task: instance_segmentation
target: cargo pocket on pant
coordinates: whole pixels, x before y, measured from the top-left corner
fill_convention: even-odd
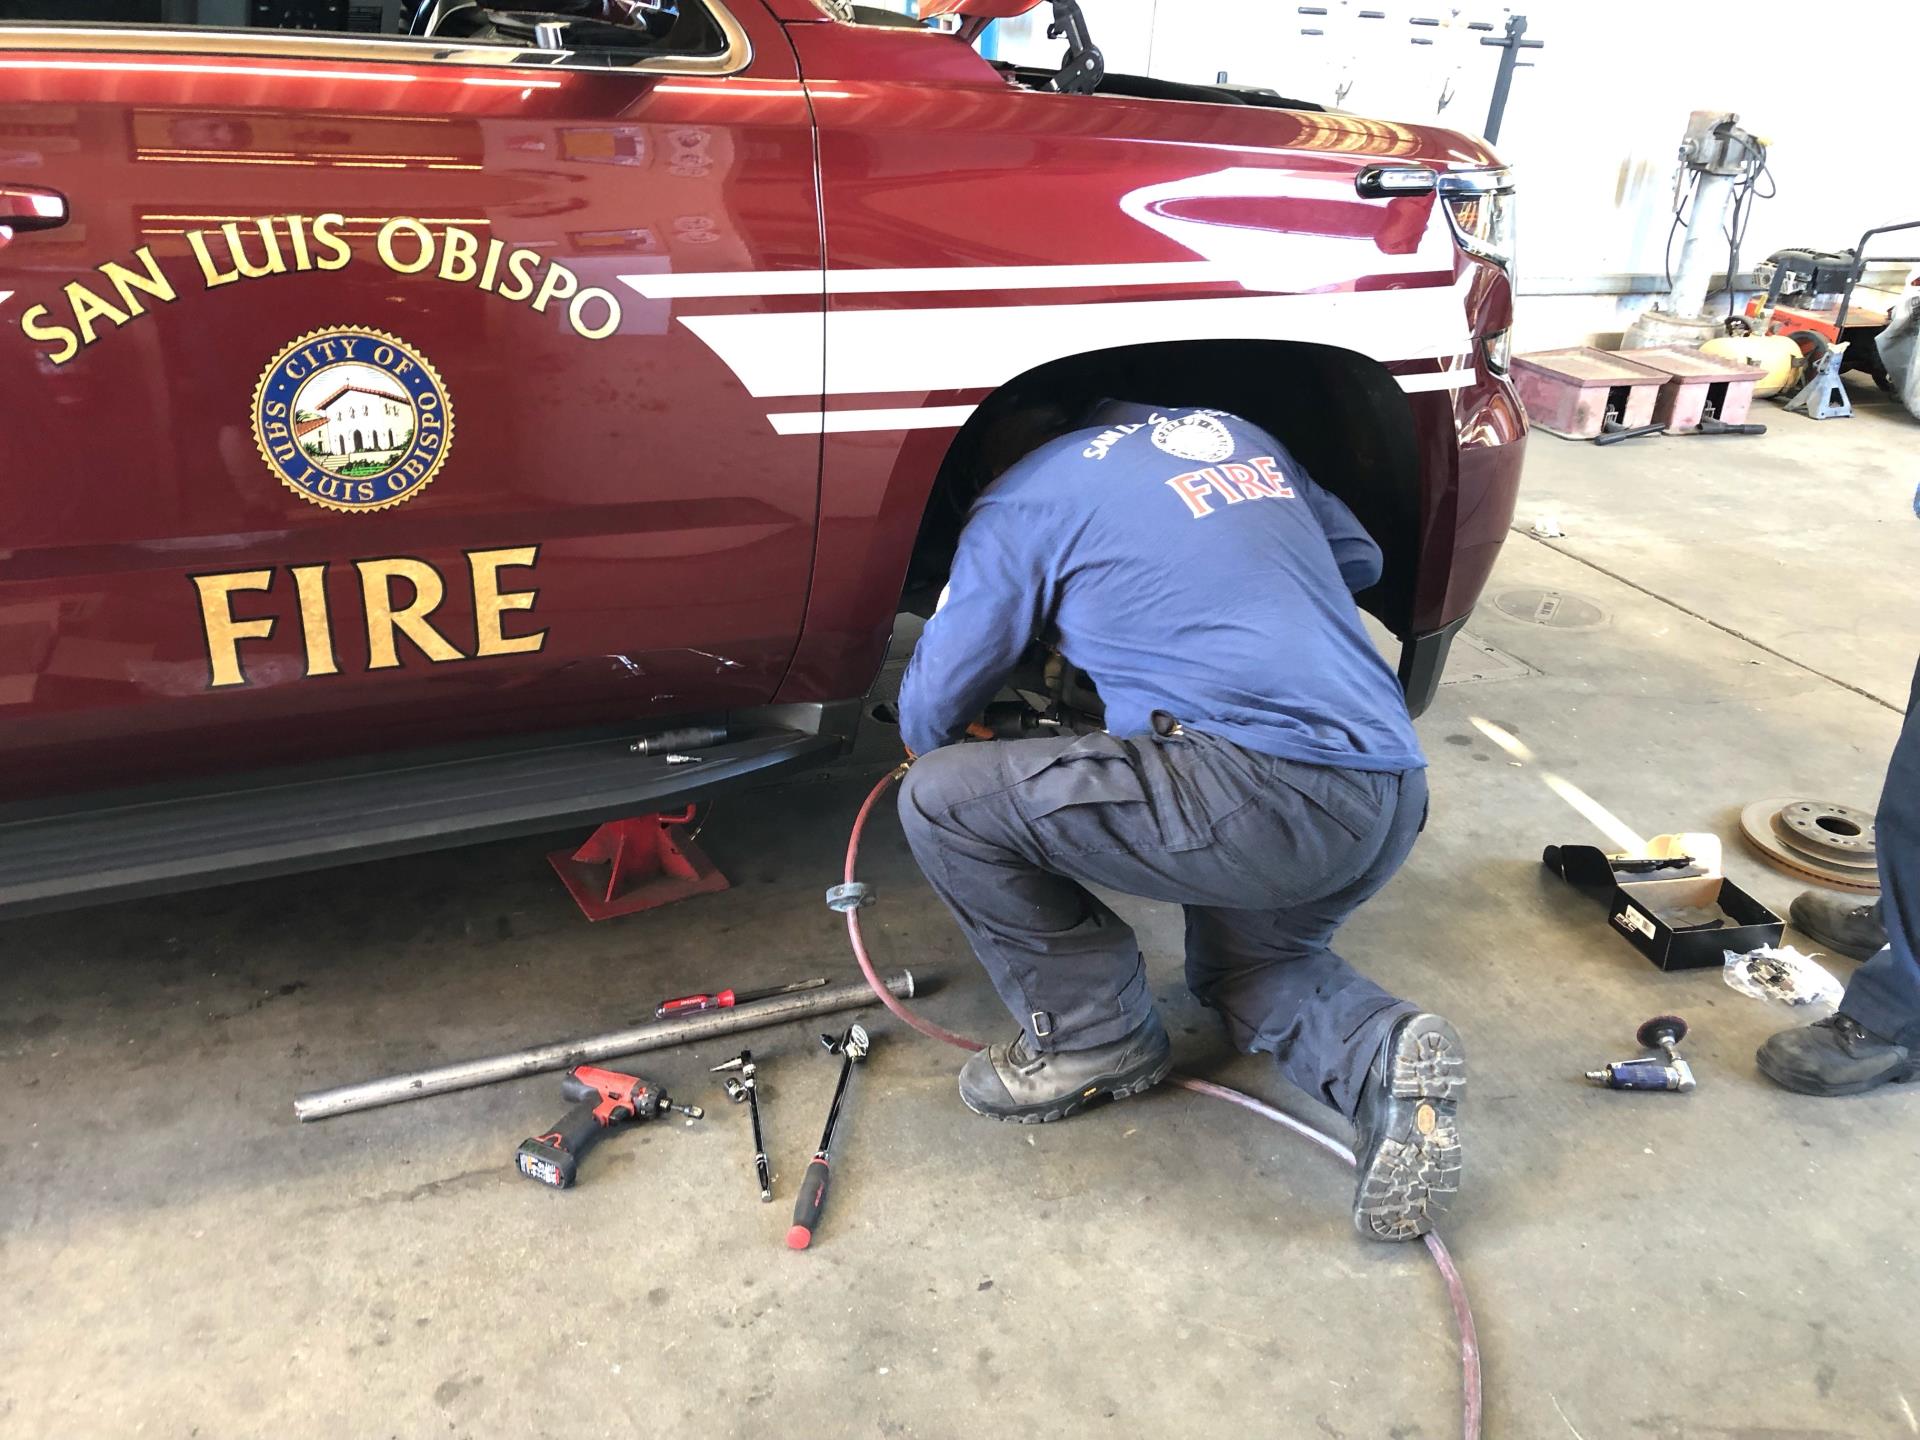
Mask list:
[[[1060,853],[1083,854],[1134,852],[1145,849],[1190,850],[1205,842],[1176,820],[1161,813],[1151,798],[1130,747],[1106,733],[1083,735],[1070,746],[1019,763],[1025,771],[1016,770],[1015,803],[1024,820],[1032,827],[1043,848]]]

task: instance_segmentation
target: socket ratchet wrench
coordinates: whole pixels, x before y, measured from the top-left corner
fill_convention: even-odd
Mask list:
[[[866,1057],[870,1049],[869,1036],[862,1026],[855,1022],[839,1037],[821,1035],[821,1042],[828,1052],[841,1054],[843,1061],[820,1144],[802,1180],[787,1241],[789,1249],[807,1249],[824,1209],[829,1188],[831,1150],[853,1066]]]
[[[756,1175],[763,1203],[771,1203],[772,1197],[770,1166],[763,1140],[757,1086],[757,1068],[750,1050],[743,1050],[738,1056],[711,1069],[710,1073],[733,1070],[738,1070],[750,1112]]]

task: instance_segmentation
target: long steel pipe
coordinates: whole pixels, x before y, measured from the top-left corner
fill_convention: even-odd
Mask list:
[[[310,1121],[603,1060],[612,1057],[670,1047],[873,1004],[874,995],[865,982],[859,981],[694,1015],[655,1021],[626,1030],[545,1044],[510,1053],[456,1062],[430,1069],[312,1092],[296,1097],[294,1106],[298,1120]],[[886,987],[896,998],[913,998],[915,989],[912,972],[902,969],[885,978]]]

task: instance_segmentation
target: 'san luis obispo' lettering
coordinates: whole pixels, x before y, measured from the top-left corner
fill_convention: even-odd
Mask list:
[[[619,300],[609,289],[582,285],[573,270],[533,249],[482,238],[460,226],[408,217],[387,219],[373,239],[378,263],[400,275],[422,275],[446,283],[468,285],[544,314],[556,309],[575,333],[592,341],[617,333],[623,317]],[[202,290],[291,273],[339,271],[354,261],[354,250],[339,231],[346,222],[342,213],[266,217],[190,231],[184,236]],[[50,363],[62,366],[99,340],[160,306],[180,300],[183,281],[167,272],[148,246],[134,250],[127,262],[105,261],[91,275],[66,283],[59,305],[36,304],[21,315],[27,337],[46,346]]]

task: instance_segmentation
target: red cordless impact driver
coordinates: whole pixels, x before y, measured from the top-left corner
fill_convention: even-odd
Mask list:
[[[578,1066],[562,1077],[563,1096],[576,1103],[552,1130],[523,1142],[516,1153],[517,1167],[524,1176],[557,1189],[569,1188],[575,1181],[579,1160],[586,1150],[608,1130],[618,1125],[652,1119],[671,1110],[698,1119],[705,1113],[700,1107],[675,1104],[659,1087],[638,1077],[591,1066]]]

